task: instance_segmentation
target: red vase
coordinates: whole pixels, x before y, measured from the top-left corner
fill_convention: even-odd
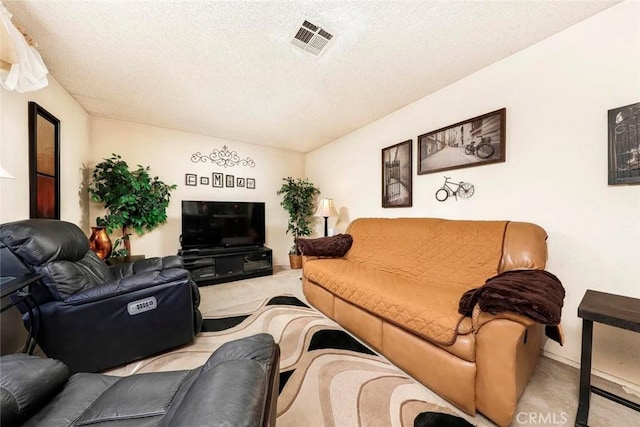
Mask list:
[[[107,232],[105,227],[91,227],[92,232],[89,241],[90,249],[96,253],[99,258],[103,260],[107,259],[110,255],[112,251],[112,243]]]

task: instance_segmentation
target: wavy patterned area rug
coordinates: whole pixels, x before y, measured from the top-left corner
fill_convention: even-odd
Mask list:
[[[133,373],[188,369],[202,365],[213,351],[227,341],[262,332],[271,333],[281,347],[280,382],[277,425],[296,427],[310,426],[317,427],[329,426],[342,427],[356,426],[369,427],[413,426],[417,416],[424,412],[439,412],[461,416],[478,426],[493,425],[481,417],[469,417],[451,406],[442,399],[346,333],[340,326],[293,296],[284,295],[244,304],[206,316],[203,327],[208,332],[202,332],[191,345],[110,371],[114,375],[129,375]]]

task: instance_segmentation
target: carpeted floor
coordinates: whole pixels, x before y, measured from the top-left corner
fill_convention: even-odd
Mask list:
[[[361,426],[412,426],[419,413],[431,411],[461,416],[477,426],[494,425],[481,415],[472,418],[458,410],[346,333],[337,324],[306,305],[301,289],[299,270],[281,269],[272,276],[200,288],[203,300],[200,307],[206,320],[205,327],[208,331],[200,334],[193,343],[166,353],[108,371],[111,375],[129,375],[133,373],[188,369],[200,366],[216,348],[226,341],[260,332],[271,333],[281,346],[281,392],[278,402],[277,426],[334,426],[338,427]],[[578,371],[574,368],[543,357],[518,406],[518,416],[512,425],[545,425],[568,426],[574,424],[577,391]],[[591,427],[640,425],[640,414],[602,398],[593,396],[589,421]]]
[[[203,364],[211,352],[227,341],[261,332],[271,333],[281,347],[280,380],[280,392],[278,403],[277,425],[294,427],[309,426],[413,426],[415,418],[422,412],[438,412],[464,416],[434,393],[418,384],[410,377],[352,337],[336,324],[292,295],[281,295],[250,302],[206,314],[202,332],[194,344],[121,368],[119,374],[128,374],[190,368]],[[488,422],[475,419],[477,425],[492,425]]]

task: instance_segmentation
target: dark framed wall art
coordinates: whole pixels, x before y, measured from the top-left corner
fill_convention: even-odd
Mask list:
[[[608,111],[608,185],[635,184],[640,184],[640,102],[613,109]]]
[[[215,172],[213,173],[212,174],[212,186],[214,187],[221,188],[224,186],[224,182],[223,177],[224,177],[223,173],[219,173]]]
[[[499,110],[466,120],[440,129],[418,136],[418,174],[426,174],[505,161],[505,147],[506,109]]]
[[[28,106],[29,114],[29,166],[30,188],[30,218],[60,219],[60,121],[54,116],[35,102],[29,102]]]
[[[412,140],[408,140],[382,149],[382,208],[405,207],[412,207]]]

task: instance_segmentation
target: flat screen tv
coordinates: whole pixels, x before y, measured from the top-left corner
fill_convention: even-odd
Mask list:
[[[265,242],[265,204],[261,202],[196,201],[182,201],[182,232],[181,243],[183,249],[208,248],[221,248],[257,246],[262,246]]]

